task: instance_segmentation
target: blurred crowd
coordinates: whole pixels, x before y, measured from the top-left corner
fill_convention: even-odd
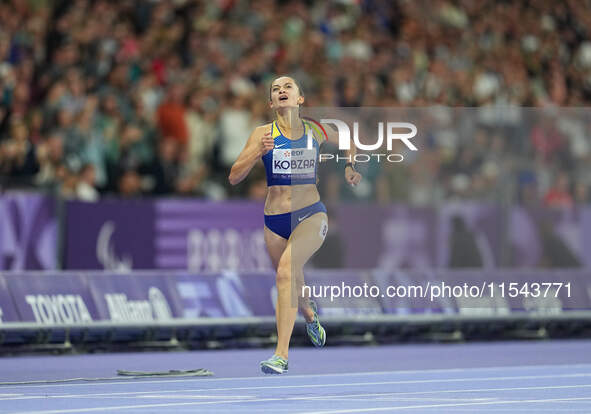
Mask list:
[[[290,74],[302,85],[307,106],[378,107],[476,107],[471,127],[458,134],[453,113],[438,121],[419,154],[396,166],[362,165],[366,183],[354,192],[345,187],[333,165],[321,180],[330,198],[369,199],[426,205],[449,199],[507,199],[558,205],[588,202],[591,179],[585,168],[591,160],[591,118],[583,112],[572,122],[559,115],[524,114],[520,107],[537,107],[548,111],[560,107],[583,107],[591,103],[591,2],[587,0],[546,1],[456,0],[317,0],[297,1],[263,0],[162,1],[106,0],[5,0],[0,2],[0,186],[49,187],[65,197],[91,201],[109,193],[125,197],[172,194],[219,199],[238,196],[259,199],[265,195],[264,171],[256,168],[245,184],[232,189],[227,185],[227,172],[253,128],[273,118],[267,103],[269,82],[278,74]]]

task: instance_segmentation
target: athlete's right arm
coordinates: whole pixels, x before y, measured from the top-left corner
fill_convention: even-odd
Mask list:
[[[228,178],[231,185],[235,185],[244,180],[259,159],[273,149],[274,145],[274,140],[271,136],[271,132],[268,126],[262,126],[255,129],[249,138],[245,146],[232,167]]]

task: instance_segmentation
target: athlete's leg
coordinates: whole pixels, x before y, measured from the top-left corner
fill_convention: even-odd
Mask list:
[[[264,237],[267,250],[272,262],[273,267],[276,272],[278,265],[281,256],[285,250],[287,245],[288,241],[284,238],[275,233],[265,226],[264,229]]]
[[[274,270],[277,271],[279,261],[286,248],[288,241],[282,237],[275,233],[265,226],[264,229],[264,234],[265,242],[269,256],[270,256]],[[301,310],[302,314],[307,322],[311,322],[314,317],[314,313],[308,303],[307,299],[303,298],[300,298],[300,302],[299,309]]]
[[[281,256],[285,250],[287,245],[288,240],[280,236],[265,226],[264,231],[265,243],[272,262],[273,268],[277,271],[278,264]],[[275,355],[267,360],[261,362],[261,368],[264,373],[269,374],[279,374],[287,372],[288,366],[286,361]],[[277,310],[276,312],[276,319],[277,317]]]
[[[276,280],[277,290],[277,299],[276,312],[278,340],[275,354],[287,359],[290,340],[297,315],[298,305],[302,292],[302,287],[304,282],[303,273],[303,267],[309,259],[321,246],[326,235],[327,217],[325,213],[321,212],[313,215],[300,223],[293,231],[278,264]],[[305,315],[307,320],[310,315]]]

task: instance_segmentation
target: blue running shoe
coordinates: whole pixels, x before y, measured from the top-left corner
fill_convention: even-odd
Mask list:
[[[262,372],[266,374],[283,374],[288,372],[288,361],[280,356],[274,355],[267,360],[261,362],[260,364]]]
[[[314,313],[314,318],[312,322],[306,322],[306,330],[309,337],[314,346],[319,347],[323,347],[326,342],[326,334],[325,330],[321,325],[318,319],[317,306],[314,301],[310,301],[309,304],[312,309]]]

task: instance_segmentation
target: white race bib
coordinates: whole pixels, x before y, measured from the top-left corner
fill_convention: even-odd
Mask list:
[[[314,177],[316,162],[316,149],[298,148],[294,149],[273,149],[272,170],[273,174],[288,175],[293,175],[310,177]]]

